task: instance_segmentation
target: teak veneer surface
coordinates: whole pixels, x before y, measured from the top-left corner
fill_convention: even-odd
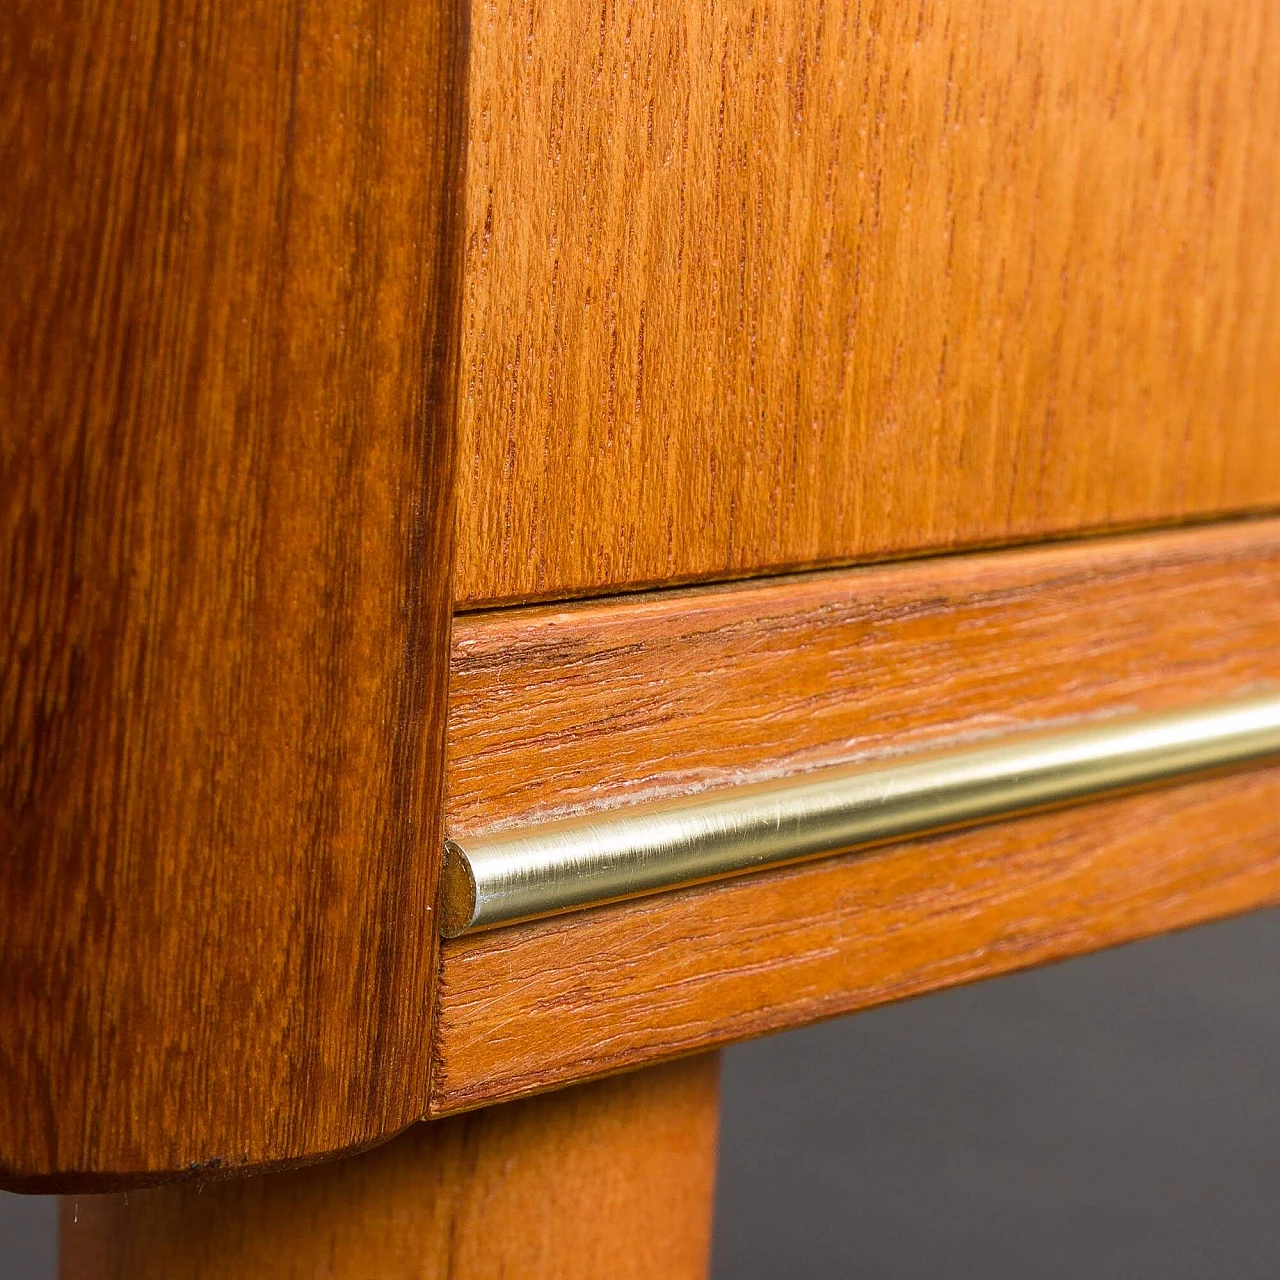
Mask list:
[[[63,1280],[219,1280],[312,1280],[316,1277],[375,1277],[379,1280],[600,1280],[704,1280],[709,1259],[718,1111],[717,1058],[708,1055],[541,1098],[415,1128],[373,1152],[328,1165],[230,1182],[64,1200],[61,1217]]]
[[[1280,901],[1280,776],[1272,769],[934,839],[575,915],[444,944],[432,1113],[455,1112],[1094,950]]]
[[[5,265],[0,315],[0,1013],[0,1183],[35,1188],[297,1160],[393,1134],[425,1110],[448,613],[449,476],[459,199],[465,120],[465,14],[434,0],[11,0],[0,13],[0,251]]]
[[[352,0],[14,0],[0,14],[0,255],[0,587],[5,659],[0,681],[0,1183],[41,1189],[289,1163],[380,1140],[422,1114],[500,1097],[1265,899],[1275,801],[1262,774],[1000,829],[462,943],[448,951],[428,1096],[449,601],[462,607],[1210,515],[1280,504],[1280,41],[1270,0],[1053,0],[799,4]],[[455,658],[452,820],[497,824],[1018,724],[1180,700],[1276,673],[1275,525],[635,602],[467,621]],[[699,942],[681,903],[743,904],[742,928],[801,927],[802,886],[761,907],[751,895],[846,873],[933,957],[913,987],[890,945],[855,973],[844,908],[811,981],[785,949],[759,963],[782,984],[769,996],[734,966],[734,915]],[[956,968],[970,935],[921,922],[983,911],[1002,885],[1018,905],[992,925],[1028,939]],[[924,867],[925,898],[902,904],[868,868]],[[642,977],[624,981],[637,920],[654,930]],[[455,431],[462,459],[455,561],[449,460]],[[1107,814],[1173,824],[1162,847]],[[1094,884],[1096,925],[1072,914]],[[678,1025],[649,1014],[688,996]]]
[[[473,0],[455,597],[464,607],[1058,534],[1280,505],[1280,12],[1272,0],[962,0],[938,6],[907,0],[702,0],[698,3],[558,0]]]
[[[756,584],[470,615],[454,622],[445,821],[457,833],[509,826],[923,746],[1114,714],[1178,707],[1280,679],[1280,522],[1271,521],[828,573]],[[475,935],[444,944],[439,979],[431,1108],[446,1113],[1157,932],[1280,899],[1280,770],[1266,768],[813,864]]]

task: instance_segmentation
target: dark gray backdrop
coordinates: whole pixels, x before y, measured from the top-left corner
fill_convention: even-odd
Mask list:
[[[1087,1280],[1280,1277],[1280,913],[1268,912],[887,1008],[736,1049],[724,1059],[722,1153],[714,1280],[750,1280],[754,1277],[1081,1277]]]
[[[776,1037],[725,1053],[714,1280],[790,1277],[982,1277],[986,1280],[1228,1277],[1234,1280],[1280,1277],[1280,913],[1268,912]],[[52,1202],[0,1195],[0,1275],[10,1280],[51,1280],[55,1270]]]

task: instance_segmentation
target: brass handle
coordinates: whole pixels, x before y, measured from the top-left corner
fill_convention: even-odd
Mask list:
[[[886,762],[829,768],[770,783],[723,789],[674,801],[645,805],[513,831],[446,841],[440,926],[446,937],[687,885],[1034,811],[1244,764],[1280,754],[1280,696],[1270,693],[1165,714],[1117,718],[1088,728],[1007,739],[993,745],[916,754]]]

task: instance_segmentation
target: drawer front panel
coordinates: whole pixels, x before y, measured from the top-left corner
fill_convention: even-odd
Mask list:
[[[696,5],[516,1],[474,5],[459,455],[456,598],[463,607],[1000,542],[1275,506],[1280,500],[1280,9],[1270,0],[1046,0],[814,5],[715,0]]]
[[[874,755],[1174,708],[1280,682],[1280,521],[1253,521],[1207,529],[816,574],[764,583],[465,615],[454,622],[447,776],[447,828],[458,838],[796,773]],[[1022,819],[460,938],[443,946],[437,1010],[433,1109],[446,1112],[1194,922],[1280,899],[1280,769],[1262,768]]]

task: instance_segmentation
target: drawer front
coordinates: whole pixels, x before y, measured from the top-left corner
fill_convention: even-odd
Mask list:
[[[1008,551],[601,602],[478,613],[455,620],[446,778],[446,827],[462,844],[481,834],[796,774],[836,763],[1037,729],[1053,731],[1228,697],[1280,681],[1280,521],[1257,522],[1046,549]],[[1011,820],[464,936],[443,945],[436,1016],[432,1108],[445,1113],[1280,900],[1280,768],[1266,766]]]
[[[598,592],[645,583],[732,575],[1267,507],[1280,501],[1280,9],[1270,0],[1026,0],[1022,2],[768,4],[750,0],[587,6],[573,0],[519,1],[473,6],[460,404],[456,598],[461,605]]]

